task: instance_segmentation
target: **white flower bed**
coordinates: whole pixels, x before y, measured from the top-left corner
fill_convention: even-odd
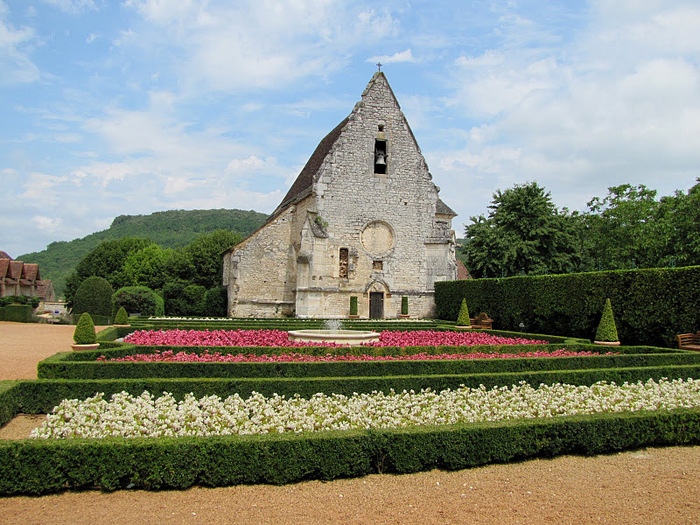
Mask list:
[[[224,400],[214,395],[197,400],[191,393],[179,403],[168,392],[157,398],[146,392],[136,398],[124,392],[114,395],[108,403],[101,393],[86,400],[64,400],[47,419],[42,428],[32,431],[33,438],[101,438],[111,436],[135,437],[196,436],[293,432],[297,433],[330,430],[387,428],[529,418],[540,418],[608,412],[621,412],[700,407],[700,380],[664,380],[620,384],[600,382],[590,386],[542,385],[536,389],[524,382],[510,387],[449,389],[438,393],[428,390],[418,392],[355,394],[351,396],[315,394],[311,399],[273,395],[270,399],[256,392],[246,400],[236,394]]]

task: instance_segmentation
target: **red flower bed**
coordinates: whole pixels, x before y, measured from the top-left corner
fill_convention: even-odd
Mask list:
[[[180,346],[199,346],[284,347],[305,347],[312,346],[339,347],[344,345],[327,342],[315,343],[296,341],[290,341],[287,332],[278,330],[221,330],[209,331],[187,330],[136,331],[126,337],[125,342],[141,345]],[[382,347],[387,346],[399,347],[414,346],[442,346],[506,345],[529,344],[547,344],[547,341],[535,341],[522,338],[512,338],[496,336],[481,332],[397,331],[385,331],[380,333],[379,342],[364,343],[362,346]]]
[[[577,352],[562,349],[549,352],[545,351],[534,351],[522,353],[502,353],[434,354],[419,353],[414,355],[390,356],[350,355],[352,354],[316,356],[297,353],[290,353],[278,355],[228,354],[222,354],[218,352],[198,354],[183,352],[174,353],[170,350],[153,354],[140,354],[107,360],[104,355],[96,360],[101,361],[138,362],[317,362],[340,361],[368,361],[458,359],[511,358],[564,357],[602,355],[592,352]],[[615,353],[609,352],[603,355],[618,355]]]

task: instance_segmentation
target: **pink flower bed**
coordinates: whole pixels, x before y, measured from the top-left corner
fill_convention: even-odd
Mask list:
[[[312,346],[339,347],[344,345],[329,342],[315,343],[296,341],[290,341],[287,331],[273,330],[219,330],[209,331],[187,330],[135,331],[124,338],[125,342],[141,345],[176,346],[229,346],[252,347],[305,347]],[[387,346],[401,347],[412,346],[441,346],[507,345],[528,344],[547,344],[547,341],[537,341],[520,338],[512,338],[496,336],[480,332],[396,331],[382,331],[377,342],[364,343],[362,346],[382,347]]]
[[[277,355],[231,354],[222,354],[218,352],[198,354],[183,352],[174,353],[170,350],[153,354],[138,354],[121,358],[107,359],[103,356],[96,360],[101,361],[138,362],[317,362],[340,361],[372,361],[456,359],[511,358],[567,357],[576,356],[585,356],[602,355],[592,352],[577,352],[561,349],[549,352],[543,351],[534,351],[522,353],[501,353],[435,354],[420,353],[415,355],[387,356],[353,355],[349,354],[341,355],[335,355],[315,356],[297,353],[289,353]],[[609,352],[603,355],[618,355],[615,353]]]

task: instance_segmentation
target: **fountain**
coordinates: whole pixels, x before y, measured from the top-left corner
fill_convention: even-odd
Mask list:
[[[335,319],[330,320],[325,320],[323,324],[324,329],[309,329],[289,331],[289,337],[291,341],[313,342],[317,343],[326,342],[355,346],[365,342],[379,341],[379,333],[370,331],[366,331],[342,329],[342,321]]]

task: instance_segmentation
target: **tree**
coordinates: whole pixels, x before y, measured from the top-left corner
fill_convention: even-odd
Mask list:
[[[173,253],[172,249],[164,249],[155,244],[151,244],[137,251],[130,253],[124,261],[121,271],[115,275],[115,279],[120,286],[135,286],[139,285],[146,286],[152,289],[161,289],[168,279],[168,275],[166,271]]]
[[[656,199],[656,190],[652,190],[643,185],[635,186],[626,184],[608,188],[609,194],[603,199],[596,197],[587,203],[589,210],[585,217],[585,235],[588,240],[584,257],[591,270],[624,269],[656,266],[663,250],[664,241],[653,231],[661,226],[653,223],[659,212],[659,203]]]
[[[476,277],[500,277],[552,273],[566,273],[578,269],[580,261],[579,244],[575,221],[566,209],[558,210],[551,201],[550,193],[533,182],[502,191],[497,190],[489,207],[489,216],[471,217],[472,224],[465,227],[466,242],[464,252],[470,272]]]
[[[99,276],[91,276],[84,280],[74,295],[73,304],[73,314],[75,315],[87,312],[94,316],[100,316],[110,318],[112,314],[112,299],[113,289],[109,282],[104,278]]]
[[[700,177],[696,184],[686,193],[677,190],[673,196],[661,198],[657,218],[654,222],[654,232],[657,237],[663,239],[665,248],[659,257],[658,266],[687,266],[700,264]]]
[[[123,239],[105,241],[101,243],[84,257],[77,266],[75,272],[67,278],[65,295],[68,302],[72,303],[74,295],[81,283],[90,276],[100,276],[108,280],[114,289],[121,286],[119,279],[125,261],[129,255],[154,243],[150,240],[135,238],[121,238]]]
[[[192,273],[187,280],[192,284],[201,285],[208,289],[220,286],[222,281],[222,253],[242,241],[242,236],[237,232],[226,230],[217,230],[198,237],[191,243],[185,247],[184,251],[191,263]]]

